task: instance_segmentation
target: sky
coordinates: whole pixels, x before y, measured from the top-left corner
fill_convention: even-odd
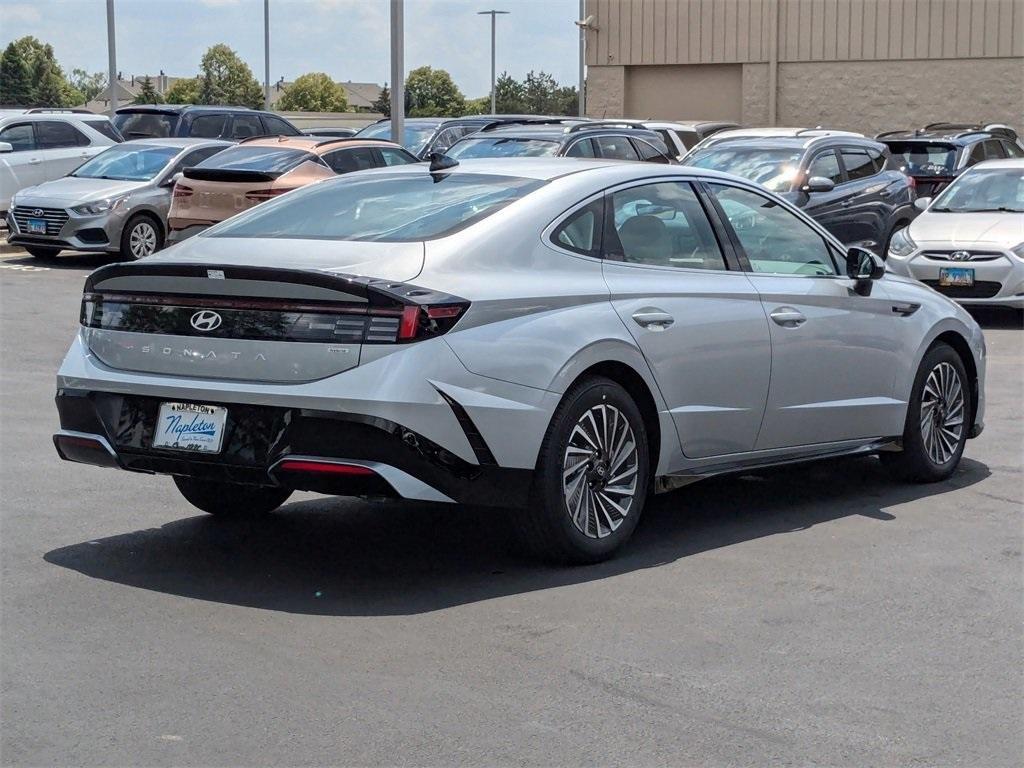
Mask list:
[[[448,70],[469,99],[490,93],[490,17],[477,15],[477,11],[494,9],[511,11],[510,15],[497,17],[497,69],[520,79],[530,70],[547,70],[562,84],[576,84],[578,77],[578,0],[405,0],[405,62],[407,71],[423,64]],[[124,76],[165,73],[171,76],[192,76],[198,72],[200,58],[211,44],[226,42],[248,63],[259,82],[263,80],[263,0],[114,0],[117,38],[117,68]],[[306,72],[324,71],[337,80],[384,83],[389,77],[389,0],[270,0],[271,54],[271,82],[283,77],[289,81]],[[66,74],[79,67],[90,72],[107,71],[105,0],[0,0],[0,47],[27,34],[52,44]]]

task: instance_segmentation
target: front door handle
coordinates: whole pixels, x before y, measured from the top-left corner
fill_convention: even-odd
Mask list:
[[[784,306],[773,310],[769,315],[774,322],[783,327],[790,328],[795,328],[806,322],[806,317],[799,311],[791,307]]]
[[[41,158],[30,158],[28,162],[33,165],[39,164],[43,162]]]
[[[639,326],[656,331],[660,331],[665,329],[674,323],[674,317],[667,313],[661,310],[653,308],[644,308],[632,314],[632,318]]]

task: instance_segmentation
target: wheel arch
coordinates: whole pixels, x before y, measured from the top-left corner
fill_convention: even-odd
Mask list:
[[[947,344],[956,352],[964,366],[970,383],[971,393],[970,403],[971,407],[969,425],[973,426],[975,422],[977,413],[979,396],[979,381],[978,370],[974,355],[968,342],[963,335],[954,330],[947,330],[938,334],[927,347],[928,351],[940,342]]]
[[[131,221],[138,216],[145,216],[153,221],[157,226],[163,240],[166,240],[168,233],[168,226],[166,222],[156,210],[146,206],[140,206],[133,209],[126,218],[122,230],[123,233]]]

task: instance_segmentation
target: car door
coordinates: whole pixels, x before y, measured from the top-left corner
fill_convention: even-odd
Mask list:
[[[893,209],[890,185],[879,173],[880,166],[865,147],[842,146],[839,152],[846,180],[843,185],[849,187],[849,196],[845,198],[842,204],[846,209],[846,228],[850,236],[842,241],[848,245],[857,245],[877,251],[885,243],[888,233],[888,223]]]
[[[43,175],[42,158],[36,147],[35,133],[31,122],[9,124],[0,130],[0,141],[12,145],[12,151],[0,155],[0,163],[4,165],[2,183],[2,198],[0,208],[5,209],[10,199],[18,190],[39,184],[46,180]]]
[[[855,228],[851,227],[848,209],[852,191],[845,183],[845,179],[836,149],[826,148],[816,152],[808,160],[806,173],[802,176],[805,183],[813,177],[825,178],[834,184],[834,188],[829,191],[808,192],[801,189],[791,199],[796,204],[844,243],[855,235]]]
[[[44,181],[53,180],[65,176],[91,157],[107,147],[90,147],[90,139],[72,123],[64,121],[41,120],[35,122],[36,144],[41,160],[41,171]]]
[[[774,449],[901,434],[906,405],[894,397],[895,371],[900,370],[900,323],[905,322],[901,305],[890,300],[883,282],[858,283],[845,276],[845,265],[838,263],[843,257],[820,232],[785,206],[750,188],[717,182],[707,186],[730,229],[731,238],[761,299],[771,335],[772,356],[770,389],[764,419],[756,445],[757,450]]]
[[[613,306],[649,364],[675,424],[684,455],[699,458],[752,450],[764,412],[771,363],[769,333],[759,297],[728,247],[721,245],[694,184],[677,177],[658,181],[647,180],[613,189],[606,195],[603,269]]]

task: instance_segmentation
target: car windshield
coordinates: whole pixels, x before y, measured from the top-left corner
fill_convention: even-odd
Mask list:
[[[402,146],[412,153],[417,155],[424,149],[436,130],[437,126],[411,123],[404,124]],[[391,140],[391,125],[388,121],[373,124],[359,131],[356,135],[360,137]]]
[[[917,176],[946,176],[952,174],[955,167],[957,149],[954,145],[938,143],[914,142],[896,142],[890,141],[886,143],[890,150],[894,164],[902,167],[905,173]]]
[[[127,139],[148,138],[164,138],[172,136],[179,120],[179,116],[175,114],[166,114],[134,112],[116,113],[112,121],[119,133]]]
[[[929,210],[933,212],[1001,212],[1024,213],[1024,169],[994,169],[977,168],[967,172],[940,194]]]
[[[558,142],[540,139],[517,137],[491,137],[487,138],[470,138],[462,140],[449,149],[446,154],[455,158],[535,157],[555,155],[559,147]]]
[[[542,186],[546,182],[526,178],[472,174],[412,175],[405,173],[359,179],[350,177],[309,186],[270,203],[266,203],[212,230],[203,236],[228,237],[403,242],[424,240],[445,236],[481,220]]]
[[[799,150],[793,149],[738,147],[713,146],[696,153],[686,163],[701,168],[725,172],[740,176],[758,183],[772,191],[779,192],[789,191],[798,174],[801,154]]]
[[[267,146],[239,146],[227,149],[199,163],[195,168],[206,169],[240,170],[282,173],[294,168],[305,160],[319,162],[316,156],[302,149]]]
[[[175,147],[165,147],[148,145],[122,144],[111,148],[97,155],[75,170],[70,176],[81,178],[110,179],[132,181],[148,181],[158,175],[182,149]]]

